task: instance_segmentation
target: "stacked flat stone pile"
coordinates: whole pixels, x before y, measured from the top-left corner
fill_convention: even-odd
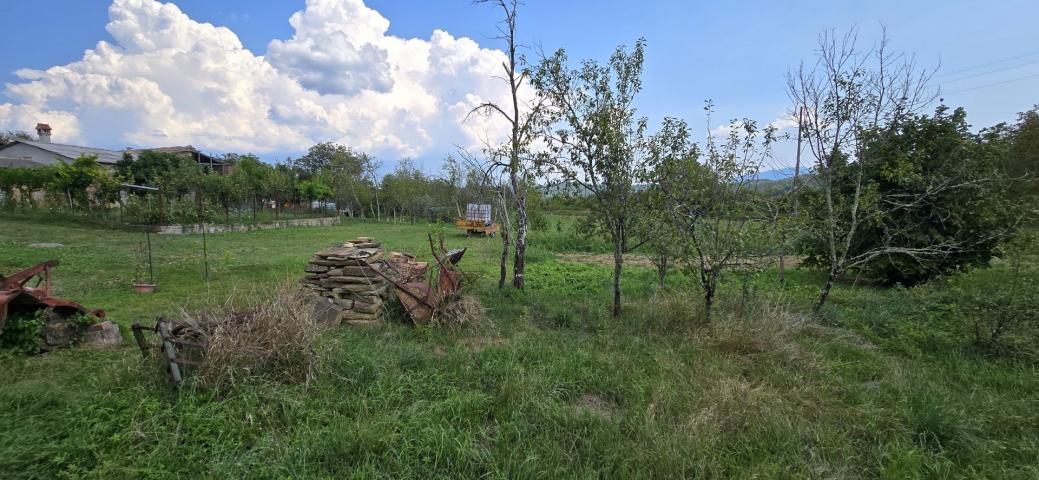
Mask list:
[[[338,321],[354,325],[370,324],[378,321],[384,301],[389,294],[390,284],[374,270],[384,271],[386,267],[380,243],[368,237],[360,237],[355,240],[321,250],[314,255],[305,269],[306,274],[301,283],[306,288],[314,292],[321,297],[321,304],[326,310],[331,309]]]

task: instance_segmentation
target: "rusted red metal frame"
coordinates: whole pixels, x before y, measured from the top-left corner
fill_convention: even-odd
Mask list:
[[[44,309],[51,309],[62,315],[87,314],[87,309],[78,303],[52,296],[52,285],[50,269],[60,264],[57,260],[50,260],[25,269],[6,277],[0,275],[0,331],[2,331],[7,319],[9,311],[9,306],[17,300]],[[42,274],[44,287],[26,287],[26,282]],[[99,318],[104,318],[106,313],[102,310],[94,310],[89,313]]]
[[[431,234],[427,235],[431,252],[439,267],[436,284],[430,277],[425,286],[425,295],[421,296],[413,291],[408,287],[412,283],[402,283],[397,281],[375,268],[371,269],[392,284],[398,294],[402,293],[415,300],[416,304],[411,307],[406,307],[407,314],[416,322],[425,321],[429,319],[416,319],[412,312],[420,307],[429,308],[431,316],[435,314],[442,299],[456,292],[459,285],[459,273],[452,268],[453,264],[460,260],[466,249],[461,250],[453,257],[449,257],[441,236],[439,240],[440,252],[438,253]]]

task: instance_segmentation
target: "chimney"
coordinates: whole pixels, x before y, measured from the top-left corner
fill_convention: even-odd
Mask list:
[[[51,133],[52,129],[48,124],[42,123],[38,123],[36,126],[36,131],[40,142],[51,143]]]

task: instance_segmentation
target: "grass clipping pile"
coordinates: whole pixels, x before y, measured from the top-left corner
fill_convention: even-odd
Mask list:
[[[228,386],[243,378],[257,376],[284,383],[308,383],[316,375],[319,359],[315,347],[318,335],[318,326],[304,296],[297,291],[286,290],[274,297],[263,301],[251,309],[241,312],[229,309],[217,313],[209,321],[214,327],[208,332],[205,344],[205,356],[196,374],[202,383],[216,387]]]
[[[316,375],[320,358],[316,347],[320,331],[307,296],[295,288],[282,288],[277,294],[265,296],[247,308],[237,308],[232,298],[223,307],[198,313],[181,312],[179,318],[168,322],[161,318],[153,330],[159,335],[159,345],[149,345],[136,330],[141,327],[135,325],[135,336],[146,358],[155,350],[172,383],[179,385],[190,375],[195,384],[207,388],[226,389],[246,380],[265,380],[288,384],[309,383]]]

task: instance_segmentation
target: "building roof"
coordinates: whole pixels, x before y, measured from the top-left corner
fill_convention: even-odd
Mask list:
[[[28,157],[16,157],[0,156],[0,168],[30,167],[34,168],[46,166],[45,164],[36,161]]]
[[[181,146],[162,147],[138,149],[134,149],[128,150],[135,156],[144,151],[149,151],[162,153],[183,154],[189,154],[200,163],[216,165],[222,165],[225,163],[217,158],[203,153],[191,145]]]
[[[10,144],[21,143],[41,149],[69,159],[75,159],[83,155],[92,156],[96,156],[99,163],[112,165],[118,162],[122,159],[123,155],[121,151],[110,150],[106,149],[68,145],[45,142],[25,140],[16,140]]]

